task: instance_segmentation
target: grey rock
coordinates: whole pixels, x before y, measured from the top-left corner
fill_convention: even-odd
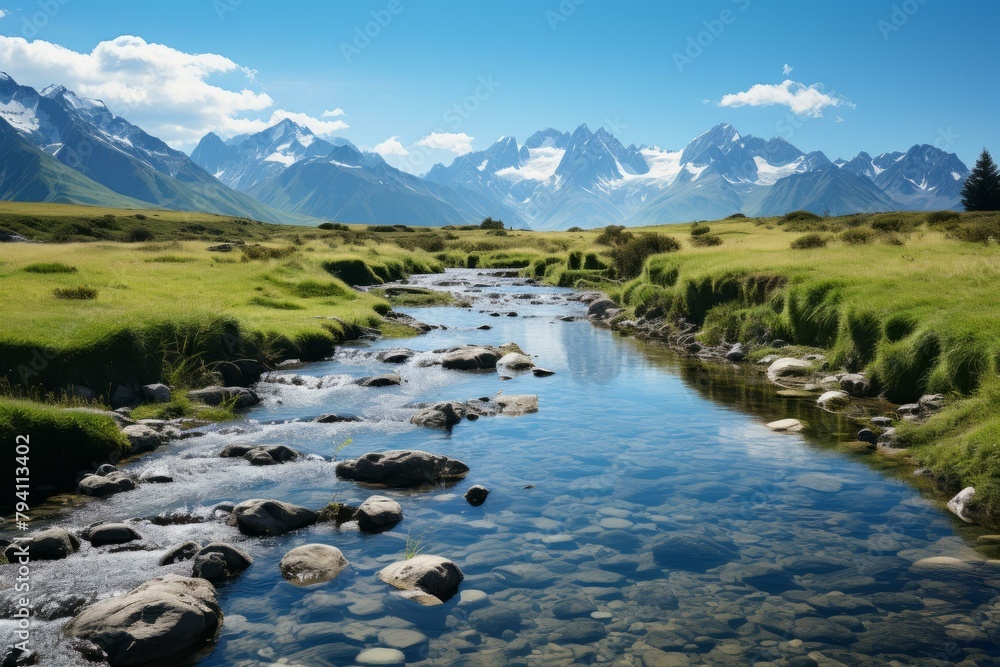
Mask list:
[[[877,445],[878,440],[876,435],[871,429],[865,428],[859,431],[857,435],[857,441],[868,443],[872,445]]]
[[[316,523],[318,516],[314,511],[276,500],[252,499],[239,503],[233,510],[232,521],[243,534],[250,536],[271,536],[284,534]]]
[[[124,385],[118,385],[113,392],[111,399],[111,407],[116,410],[125,407],[137,407],[142,401],[131,388]]]
[[[136,485],[133,480],[121,472],[116,472],[103,476],[92,475],[84,478],[78,485],[77,492],[82,495],[97,497],[105,497],[134,489]]]
[[[446,353],[441,359],[442,368],[456,370],[490,370],[495,369],[499,360],[503,356],[500,351],[493,348],[471,346],[452,350]]]
[[[381,362],[393,364],[401,364],[406,362],[413,357],[417,353],[412,350],[400,348],[394,348],[396,349],[385,350],[378,353],[375,357]]]
[[[402,382],[401,376],[394,373],[377,376],[360,378],[354,381],[355,385],[366,387],[375,388],[400,385]]]
[[[849,643],[854,640],[854,635],[850,630],[830,620],[816,617],[805,617],[797,620],[792,628],[791,634],[800,639],[807,642],[822,642],[840,645]]]
[[[746,359],[746,354],[742,345],[743,344],[737,343],[727,352],[725,356],[728,361],[735,363],[742,361]]]
[[[307,544],[293,549],[286,554],[279,563],[279,570],[285,579],[299,585],[308,585],[326,582],[335,578],[350,565],[339,548],[323,544]]]
[[[896,442],[896,428],[887,428],[877,437],[877,446],[882,447],[891,448],[895,446]]]
[[[73,384],[66,387],[65,392],[68,398],[74,398],[89,402],[93,402],[98,401],[100,397],[98,393],[87,387]]]
[[[507,629],[516,632],[522,627],[523,619],[519,610],[504,606],[492,606],[475,610],[468,616],[468,621],[471,626],[480,632],[493,637],[500,637]]]
[[[359,417],[351,415],[332,414],[325,414],[318,417],[313,421],[324,424],[348,422],[360,422],[361,420]]]
[[[450,560],[438,556],[428,555],[419,555],[410,559],[396,562],[380,570],[377,576],[382,581],[398,589],[406,591],[418,590],[435,597],[442,601],[447,601],[456,594],[464,576],[458,566]]]
[[[471,505],[477,507],[484,504],[490,492],[490,490],[480,485],[476,485],[469,488],[464,495],[465,500]]]
[[[29,554],[31,560],[57,560],[65,558],[77,551],[80,546],[80,541],[76,536],[62,528],[56,527],[35,532],[23,537],[16,538],[12,543],[4,548],[4,556],[12,563],[17,563],[19,558],[15,553],[27,545]]]
[[[573,644],[585,645],[600,641],[606,636],[607,630],[604,624],[592,619],[577,619],[562,624],[550,635],[550,640],[558,645]]]
[[[835,410],[843,408],[850,404],[850,397],[848,393],[844,391],[828,391],[821,395],[817,400],[817,405],[826,410]]]
[[[521,370],[530,370],[534,365],[530,357],[520,353],[512,352],[503,356],[496,362],[496,366],[516,371]]]
[[[975,488],[970,486],[965,488],[948,501],[947,506],[950,511],[967,523],[975,523],[975,518],[972,509],[972,504],[976,493]]]
[[[236,408],[240,409],[260,404],[260,399],[256,393],[244,387],[224,387],[215,386],[189,392],[188,397],[192,400],[212,406],[217,406],[233,400]]]
[[[222,458],[243,458],[255,466],[274,465],[295,460],[299,457],[299,453],[284,445],[252,445],[245,443],[232,443],[224,448],[218,455]]]
[[[413,487],[429,484],[435,484],[464,477],[469,470],[467,465],[449,457],[416,450],[395,450],[379,453],[368,453],[357,459],[342,461],[336,465],[336,476],[355,481],[380,484],[390,487]]]
[[[862,374],[847,374],[840,377],[839,383],[842,390],[846,392],[851,396],[856,397],[864,397],[870,392],[870,384],[867,378]]]
[[[602,297],[590,302],[587,313],[588,317],[596,319],[606,319],[619,310],[618,304],[606,297]]]
[[[807,361],[793,358],[781,358],[770,364],[767,371],[768,379],[773,382],[777,382],[791,378],[800,378],[809,375],[813,372],[813,364]]]
[[[400,504],[393,499],[383,496],[372,496],[363,502],[356,512],[356,516],[361,530],[367,532],[381,532],[390,529],[403,520],[403,513]]]
[[[82,533],[82,537],[88,541],[94,546],[100,546],[118,544],[122,544],[136,540],[141,539],[141,535],[129,526],[123,523],[108,523],[91,527],[87,529]]]
[[[548,377],[554,375],[555,371],[544,368],[536,366],[531,369],[534,376],[539,377]]]
[[[114,667],[128,667],[166,663],[179,664],[213,639],[221,624],[222,612],[216,600],[216,591],[210,583],[203,580],[170,575],[151,580],[120,596],[100,601],[86,608],[66,625],[65,631],[69,636],[89,640],[107,652],[108,663]]]
[[[114,472],[118,472],[118,468],[111,464],[103,464],[97,469],[96,474],[100,476],[105,476],[109,474]]]
[[[739,558],[740,552],[736,544],[722,536],[712,536],[691,532],[674,532],[657,539],[652,543],[653,558],[664,568],[671,569],[703,572]]]
[[[253,562],[252,558],[245,552],[229,544],[213,542],[200,549],[193,555],[193,577],[211,580],[218,580],[234,577],[248,568]]]
[[[430,428],[447,429],[459,423],[469,412],[466,404],[454,401],[443,401],[422,409],[410,418],[410,422],[416,425]]]
[[[896,411],[898,416],[902,417],[909,415],[919,415],[921,411],[919,404],[913,403],[909,404],[905,404],[898,407]]]
[[[156,384],[144,385],[142,388],[143,395],[147,400],[158,403],[170,403],[172,395],[170,388],[161,383]]]
[[[133,453],[138,453],[152,451],[168,442],[169,438],[148,425],[140,424],[135,424],[121,429],[130,442]]]
[[[171,483],[174,481],[171,475],[158,471],[146,471],[140,477],[140,482],[144,483],[157,484]]]
[[[885,428],[887,427],[891,427],[892,423],[892,419],[888,417],[881,416],[871,417],[870,422],[873,426]]]
[[[934,412],[943,408],[945,404],[945,396],[938,394],[923,395],[919,400],[917,404],[923,412]]]
[[[187,541],[175,545],[169,548],[159,561],[160,566],[170,565],[174,563],[192,559],[202,548],[200,544],[192,541]]]

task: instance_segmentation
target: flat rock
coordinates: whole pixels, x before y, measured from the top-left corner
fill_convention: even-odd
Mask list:
[[[104,476],[92,475],[84,478],[78,485],[77,492],[82,495],[98,497],[105,497],[134,489],[136,485],[133,480],[124,473],[118,472],[114,472]]]
[[[410,418],[410,422],[416,425],[431,428],[448,429],[462,421],[469,413],[467,405],[456,401],[442,401],[422,409]]]
[[[352,383],[363,387],[370,387],[374,388],[400,385],[403,382],[401,376],[395,373],[376,376],[359,378]]]
[[[441,359],[442,368],[457,370],[490,370],[495,369],[499,360],[503,355],[500,351],[493,348],[471,346],[455,349],[444,354]]]
[[[822,408],[828,410],[835,410],[847,407],[850,403],[850,396],[847,392],[835,390],[823,393],[817,400],[817,405]]]
[[[786,357],[777,360],[770,364],[767,371],[768,378],[773,382],[778,382],[781,380],[791,378],[800,378],[809,375],[813,372],[813,364],[804,360]]]
[[[464,576],[456,564],[449,560],[438,556],[428,555],[419,555],[412,558],[394,563],[380,570],[377,575],[380,580],[403,591],[419,590],[442,601],[450,599],[457,593]]]
[[[766,425],[768,429],[778,432],[793,433],[799,432],[804,428],[802,424],[799,420],[790,418],[771,422]]]
[[[355,663],[359,665],[401,665],[405,664],[406,660],[404,653],[399,650],[391,648],[370,648],[362,651],[355,659]]]
[[[516,371],[525,370],[529,370],[534,367],[534,363],[529,356],[520,353],[512,352],[503,356],[496,362],[496,366]]]
[[[368,453],[357,459],[339,462],[336,467],[336,476],[355,481],[401,488],[435,484],[464,477],[470,471],[467,465],[449,457],[416,450],[394,450],[380,453]]]
[[[740,554],[739,547],[725,536],[714,536],[691,532],[673,532],[656,539],[652,544],[653,557],[660,566],[669,569],[703,572],[710,569],[738,559]]]

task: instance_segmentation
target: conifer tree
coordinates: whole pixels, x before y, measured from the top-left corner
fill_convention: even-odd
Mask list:
[[[962,203],[967,211],[1000,211],[1000,173],[989,152],[985,148],[981,154],[965,183],[961,194],[962,198]]]

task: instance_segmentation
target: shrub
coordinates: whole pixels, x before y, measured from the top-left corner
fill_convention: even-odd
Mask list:
[[[480,223],[480,228],[486,230],[504,230],[504,223],[500,220],[495,220],[491,217],[488,217]]]
[[[789,222],[804,221],[808,222],[821,220],[821,216],[811,212],[803,210],[796,210],[788,213],[781,217],[779,222]]]
[[[123,240],[127,243],[133,243],[146,242],[153,239],[153,234],[150,230],[140,227],[131,230],[126,233]]]
[[[624,244],[614,247],[610,252],[612,264],[619,278],[633,278],[639,275],[647,258],[652,255],[676,251],[680,249],[680,243],[672,237],[660,234],[648,233],[644,233],[634,236]]]
[[[692,246],[697,247],[706,247],[719,246],[723,244],[723,239],[717,235],[709,234],[704,234],[702,235],[692,236],[690,240]]]
[[[567,263],[568,269],[573,270],[578,270],[582,268],[583,255],[582,251],[573,251],[569,253]]]
[[[862,245],[867,244],[873,240],[876,235],[873,230],[865,227],[848,228],[840,234],[840,239],[850,245]]]
[[[690,232],[691,236],[697,236],[709,234],[711,230],[708,225],[702,225],[695,223],[692,227]]]
[[[740,213],[736,213],[727,217],[726,219],[745,219],[748,217],[744,214]]]
[[[896,314],[888,317],[885,323],[884,329],[886,338],[889,342],[894,343],[903,340],[913,333],[917,325],[917,321],[913,316],[905,314]]]
[[[293,254],[298,250],[293,246],[289,246],[282,248],[272,248],[260,245],[247,245],[240,248],[242,255],[242,261],[246,262],[255,261],[265,261],[275,259],[283,259]]]
[[[384,282],[365,261],[358,258],[346,258],[344,259],[326,261],[321,266],[325,270],[349,285],[360,285],[364,286],[380,284]]]
[[[54,293],[55,297],[60,299],[75,300],[89,300],[96,299],[98,294],[98,290],[94,288],[86,286],[80,286],[73,288],[55,288]]]
[[[133,217],[138,220],[145,220],[149,218],[145,214],[141,214],[135,214]]]
[[[61,263],[56,262],[54,263],[37,263],[26,266],[23,271],[30,273],[43,274],[59,274],[76,273],[78,268]]]
[[[808,233],[792,241],[790,245],[791,249],[810,249],[826,247],[829,241],[829,236],[819,233]]]
[[[616,246],[625,244],[632,239],[634,235],[626,230],[625,226],[615,225],[608,225],[595,240],[596,243],[607,246]]]
[[[926,217],[927,222],[932,225],[946,222],[957,219],[961,216],[958,212],[949,210],[944,210],[942,211],[936,211],[928,213]]]
[[[582,232],[584,231],[581,227],[577,226],[574,226],[567,229],[567,232]]]
[[[582,268],[586,270],[603,270],[607,268],[607,266],[596,253],[587,253],[584,257],[583,265]]]

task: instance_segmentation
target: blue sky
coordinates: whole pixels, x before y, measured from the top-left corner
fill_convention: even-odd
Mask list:
[[[938,144],[971,164],[983,145],[1000,151],[995,82],[1000,56],[992,45],[1000,10],[993,2],[928,0],[814,0],[807,2],[743,0],[612,2],[608,0],[507,0],[499,2],[397,0],[266,3],[256,0],[175,0],[171,2],[86,2],[82,0],[0,0],[0,68],[22,83],[39,87],[54,81],[107,101],[111,109],[186,150],[209,128],[223,134],[258,128],[280,117],[309,118],[313,126],[386,153],[391,162],[418,172],[470,148],[483,149],[503,134],[523,140],[537,129],[607,126],[624,141],[678,148],[716,123],[728,121],[744,133],[785,137],[804,150],[824,150],[831,158],[906,149],[916,143]]]

